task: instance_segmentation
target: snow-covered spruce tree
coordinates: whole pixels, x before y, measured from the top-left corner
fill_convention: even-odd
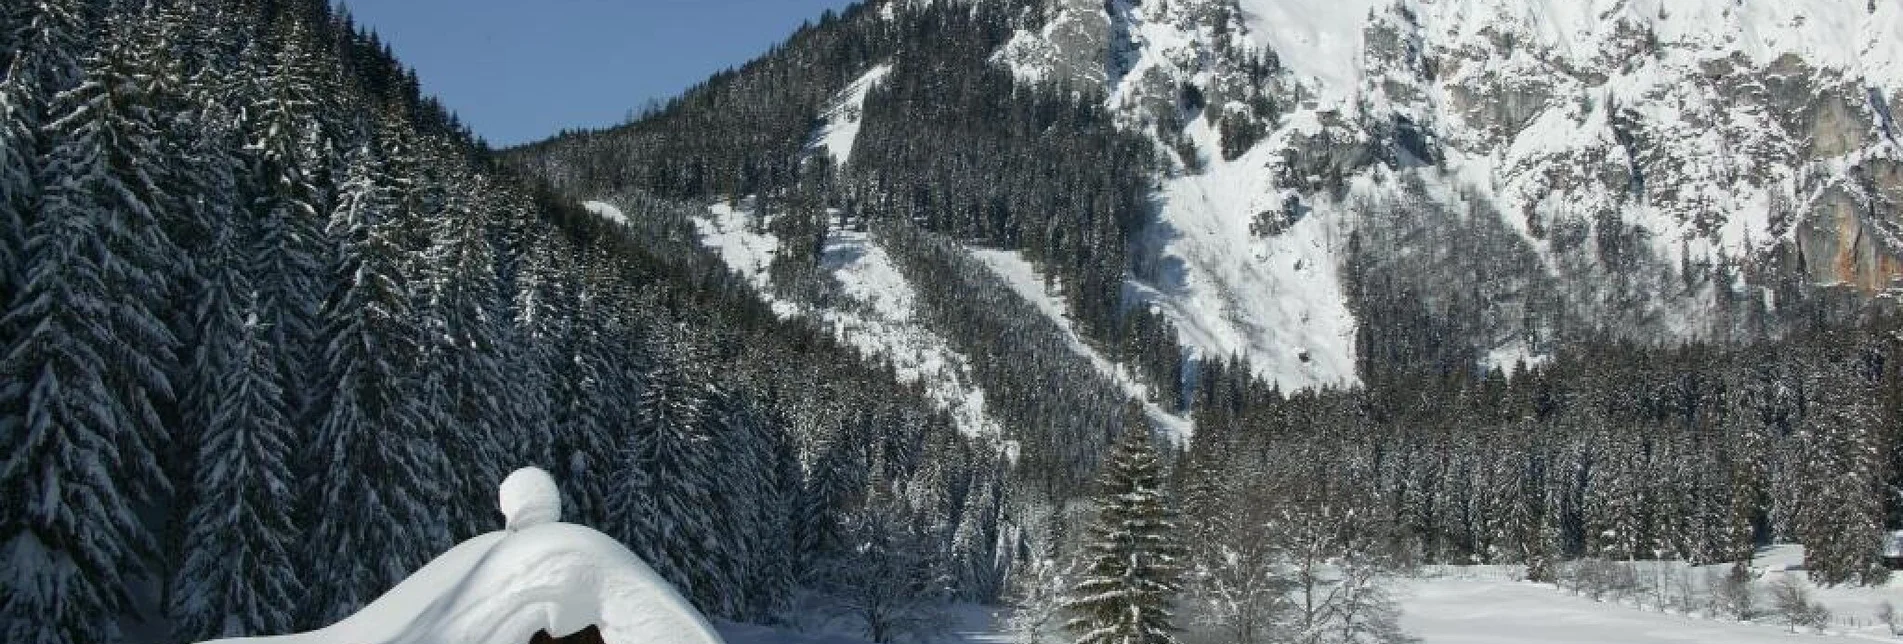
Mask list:
[[[238,57],[242,66],[230,88],[242,108],[243,145],[241,178],[244,212],[258,227],[251,267],[267,340],[275,346],[279,381],[286,393],[292,420],[298,424],[317,422],[312,413],[322,397],[319,371],[308,367],[323,361],[323,350],[318,339],[327,265],[335,262],[334,246],[324,233],[330,205],[329,166],[339,161],[328,152],[323,73],[319,57],[311,38],[296,21],[286,21],[271,34],[277,45],[274,53],[263,52],[264,42],[254,37]]]
[[[557,377],[550,401],[554,417],[552,457],[561,472],[579,520],[614,535],[620,524],[612,509],[618,485],[616,478],[635,384],[627,374],[647,363],[647,356],[634,354],[639,343],[620,341],[633,335],[626,325],[628,301],[624,299],[614,278],[612,258],[598,248],[576,261],[569,260],[575,246],[559,238],[551,238],[547,247],[538,247],[532,263],[571,270],[583,277],[575,282],[572,297],[557,278],[541,282],[550,299],[544,303],[566,307],[572,314],[564,316],[549,315],[535,318],[552,333],[548,358]]]
[[[450,165],[449,153],[442,153],[433,173],[445,188],[443,205],[428,222],[430,243],[424,258],[423,284],[427,339],[425,365],[439,386],[427,400],[445,420],[444,448],[450,460],[458,465],[451,473],[451,531],[458,540],[485,532],[493,525],[492,512],[484,502],[484,491],[506,473],[504,436],[520,424],[510,401],[514,389],[501,361],[501,331],[505,297],[498,279],[494,249],[487,238],[490,209],[485,196],[494,186],[481,177]]]
[[[1090,528],[1082,553],[1086,563],[1080,579],[1071,589],[1064,605],[1072,616],[1066,628],[1077,635],[1077,644],[1159,644],[1176,642],[1174,612],[1185,550],[1177,541],[1175,515],[1164,492],[1160,464],[1146,433],[1139,424],[1129,427],[1104,464],[1096,499],[1100,514]]]
[[[236,188],[235,134],[228,131],[229,113],[215,103],[203,106],[191,170],[182,184],[194,194],[186,202],[211,238],[198,243],[194,251],[197,269],[185,334],[192,340],[180,377],[179,410],[191,444],[181,451],[189,474],[181,479],[180,500],[187,504],[178,548],[184,559],[172,571],[166,598],[177,636],[187,642],[217,637],[289,632],[295,625],[295,607],[304,598],[296,554],[298,531],[292,517],[299,495],[289,456],[302,437],[295,429],[279,379],[283,347],[271,341],[254,283],[252,258],[272,250],[258,247],[255,221],[234,217]]]
[[[779,477],[788,470],[779,460],[792,458],[779,427],[773,426],[756,403],[741,395],[722,389],[711,402],[711,429],[715,443],[722,448],[716,453],[715,470],[724,474],[716,479],[719,486],[714,496],[722,546],[715,550],[715,604],[704,607],[717,614],[732,615],[752,621],[771,620],[779,597],[785,597],[794,585],[791,562],[793,555],[790,539],[791,487]]]
[[[444,458],[417,392],[416,363],[421,332],[412,305],[409,256],[402,245],[406,214],[400,210],[401,192],[407,186],[394,180],[369,143],[350,153],[338,205],[330,220],[330,234],[340,242],[342,260],[335,271],[342,288],[325,309],[326,405],[316,431],[313,524],[309,540],[315,565],[308,579],[314,612],[304,625],[328,623],[349,615],[442,549]]]
[[[657,353],[639,395],[615,480],[618,487],[612,499],[611,514],[619,524],[618,536],[655,569],[703,607],[718,599],[714,585],[711,550],[718,542],[715,513],[714,446],[706,429],[710,390],[701,373],[698,350],[677,330],[651,330],[648,345]]]
[[[276,383],[278,363],[260,320],[256,296],[238,262],[235,236],[228,229],[215,246],[209,287],[198,300],[202,337],[192,368],[206,381],[193,408],[199,438],[182,549],[186,558],[171,579],[168,612],[176,621],[176,635],[187,642],[229,636],[289,633],[296,624],[295,610],[304,597],[296,556],[299,532],[292,519],[298,489],[288,462],[297,437],[285,417],[284,395]]]
[[[1871,584],[1884,582],[1889,575],[1877,559],[1884,536],[1885,455],[1891,453],[1881,430],[1876,391],[1848,364],[1855,360],[1841,355],[1824,360],[1807,371],[1812,381],[1807,391],[1816,398],[1808,405],[1800,429],[1793,439],[1805,483],[1796,491],[1809,497],[1797,519],[1798,537],[1805,546],[1805,566],[1814,582],[1830,585],[1852,582]]]
[[[545,331],[530,324],[533,315],[523,305],[534,300],[527,277],[532,249],[543,235],[532,203],[505,182],[494,185],[493,206],[495,210],[500,303],[493,322],[497,330],[499,368],[509,376],[508,399],[504,404],[511,408],[511,422],[515,423],[503,437],[503,447],[514,462],[540,464],[554,472],[551,393],[559,376],[552,372]]]
[[[83,58],[80,84],[57,95],[43,132],[48,148],[37,164],[40,191],[36,216],[24,231],[24,279],[0,325],[21,331],[1,355],[0,434],[6,460],[0,470],[0,490],[23,502],[7,516],[0,565],[10,572],[0,589],[0,626],[7,641],[40,644],[114,641],[119,636],[112,617],[128,596],[128,584],[148,572],[154,549],[154,537],[136,513],[140,504],[156,501],[169,487],[156,458],[168,439],[156,405],[171,396],[170,372],[175,341],[158,312],[167,287],[163,276],[179,259],[162,226],[170,199],[158,184],[164,172],[146,165],[157,157],[157,117],[143,105],[142,73],[124,29],[115,29],[97,53]]]
[[[957,587],[965,593],[963,598],[981,602],[993,602],[1003,591],[1004,578],[1010,564],[1008,553],[1000,553],[999,525],[1005,503],[1004,486],[989,477],[977,482],[968,494],[951,542],[952,570]]]

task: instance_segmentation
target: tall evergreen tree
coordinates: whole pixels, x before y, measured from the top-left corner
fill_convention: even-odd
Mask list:
[[[435,173],[444,186],[443,206],[431,221],[422,277],[426,331],[426,368],[441,387],[425,400],[445,422],[444,449],[455,464],[451,509],[454,534],[462,538],[485,532],[493,523],[486,493],[506,472],[508,452],[504,437],[519,427],[510,374],[504,372],[501,349],[504,295],[498,280],[495,251],[488,237],[489,201],[484,197],[494,186],[460,168],[440,167]],[[447,165],[452,155],[439,152],[440,165]]]
[[[314,523],[311,534],[316,565],[310,580],[314,613],[309,624],[327,623],[348,615],[403,578],[444,546],[445,464],[435,431],[418,395],[417,364],[421,331],[414,312],[407,250],[402,246],[404,222],[397,201],[403,186],[390,178],[368,143],[352,152],[330,231],[343,247],[336,277],[343,286],[326,308],[326,410],[317,428]]]
[[[1832,585],[1854,581],[1870,585],[1888,580],[1888,573],[1877,560],[1885,537],[1883,505],[1885,455],[1889,452],[1878,415],[1878,396],[1868,381],[1857,376],[1840,355],[1835,360],[1821,361],[1807,370],[1814,398],[1795,438],[1804,484],[1794,492],[1805,495],[1808,501],[1797,518],[1798,537],[1805,546],[1805,567],[1815,582]]]
[[[703,606],[718,600],[720,590],[712,580],[714,552],[718,542],[715,516],[714,446],[708,433],[710,392],[699,371],[699,352],[669,329],[650,332],[657,355],[640,392],[616,481],[620,487],[614,499],[615,514],[621,523],[620,537],[662,575]]]
[[[277,387],[277,360],[262,323],[255,293],[238,262],[238,249],[229,230],[221,235],[211,287],[198,299],[202,338],[192,369],[206,381],[191,420],[200,425],[183,543],[184,561],[171,580],[168,611],[177,621],[177,635],[188,641],[234,636],[288,633],[296,626],[295,611],[304,597],[297,559],[299,533],[291,515],[299,495],[289,462],[297,438],[286,420],[284,393]]]
[[[1096,498],[1100,510],[1082,549],[1086,567],[1081,578],[1072,588],[1065,604],[1072,617],[1066,627],[1077,635],[1077,644],[1165,644],[1177,642],[1174,614],[1185,550],[1177,541],[1175,515],[1164,492],[1160,464],[1145,431],[1138,425],[1127,430],[1105,462]]]
[[[325,189],[331,159],[322,73],[314,43],[300,22],[286,20],[271,34],[277,50],[269,52],[266,40],[254,37],[240,57],[243,66],[232,97],[241,103],[244,143],[241,181],[245,215],[256,222],[258,251],[251,259],[267,340],[275,346],[280,386],[285,390],[292,420],[298,424],[315,423],[313,413],[321,387],[311,366],[324,360],[319,339],[319,312],[327,283],[323,273],[335,254],[324,233],[330,191]]]
[[[83,61],[81,83],[57,96],[43,134],[51,146],[37,164],[40,192],[36,216],[24,233],[24,279],[0,325],[21,330],[0,359],[0,409],[6,459],[0,470],[0,490],[25,501],[6,522],[4,567],[14,572],[0,589],[0,617],[9,641],[41,644],[115,641],[119,633],[109,616],[126,604],[130,583],[150,571],[156,542],[138,513],[142,504],[159,501],[169,486],[156,460],[168,437],[156,406],[171,397],[170,372],[175,340],[155,309],[166,291],[164,271],[179,259],[162,226],[169,200],[159,184],[156,116],[145,105],[145,86],[127,29],[121,29]]]

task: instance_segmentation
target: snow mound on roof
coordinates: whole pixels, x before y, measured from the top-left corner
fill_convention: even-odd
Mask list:
[[[297,635],[219,640],[206,644],[525,644],[541,630],[562,637],[596,625],[607,644],[719,644],[723,642],[702,616],[653,570],[617,541],[588,527],[546,520],[535,524],[481,535],[452,548],[349,618],[320,630]],[[510,476],[503,486],[505,513],[513,502],[521,503],[512,519],[551,512],[559,516],[559,500],[551,507],[544,496],[554,484],[542,471],[527,467]]]
[[[561,503],[560,494],[552,477],[544,470],[534,467],[526,467],[517,470],[504,479],[499,490],[499,508],[504,516],[507,529],[513,531],[548,523],[558,522],[561,517]]]

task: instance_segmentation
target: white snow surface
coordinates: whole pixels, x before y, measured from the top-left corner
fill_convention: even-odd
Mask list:
[[[1426,644],[1654,644],[1708,642],[1747,644],[1857,640],[1898,641],[1876,617],[1883,603],[1903,606],[1903,578],[1875,587],[1850,586],[1819,587],[1808,581],[1802,566],[1804,546],[1787,543],[1758,550],[1750,565],[1761,608],[1768,607],[1767,585],[1788,577],[1806,586],[1813,601],[1826,607],[1833,616],[1824,634],[1793,633],[1775,617],[1769,615],[1749,623],[1701,614],[1658,610],[1650,598],[1599,601],[1564,591],[1553,585],[1524,582],[1521,566],[1435,566],[1432,574],[1399,582],[1403,629]],[[1700,567],[1670,561],[1633,563],[1642,580],[1685,573],[1702,594],[1708,576],[1721,576],[1731,568],[1729,562]]]
[[[524,644],[539,630],[565,636],[596,625],[608,644],[719,644],[723,641],[702,616],[665,581],[617,541],[588,527],[547,521],[527,527],[484,534],[453,547],[348,619],[319,630],[297,635],[219,640],[215,644]],[[518,480],[511,495],[519,501],[524,487],[539,497],[539,484]]]
[[[844,165],[848,160],[863,123],[863,107],[867,94],[892,71],[890,63],[874,67],[852,83],[835,98],[822,113],[823,124],[818,128],[809,149],[824,149],[839,165]]]
[[[1282,64],[1303,80],[1325,100],[1341,100],[1356,88],[1360,80],[1359,54],[1362,42],[1362,27],[1372,9],[1381,4],[1380,0],[1239,0],[1244,20],[1253,41],[1276,51]]]
[[[1070,348],[1087,359],[1101,373],[1115,383],[1130,397],[1143,402],[1146,414],[1153,424],[1179,445],[1184,444],[1193,435],[1193,424],[1189,419],[1169,412],[1154,403],[1150,386],[1138,381],[1126,366],[1111,361],[1083,340],[1074,329],[1064,302],[1047,288],[1044,276],[1020,252],[971,247],[970,253],[989,268],[1017,293],[1060,327]]]
[[[769,269],[780,247],[780,241],[752,213],[751,209],[723,202],[709,206],[709,217],[692,219],[703,246],[714,251],[731,270],[745,281],[782,319],[800,314],[800,307],[794,303],[774,296]]]
[[[1450,43],[1506,28],[1536,37],[1540,46],[1587,64],[1622,21],[1650,27],[1663,43],[1679,44],[1713,53],[1738,51],[1761,65],[1789,53],[1816,65],[1883,82],[1894,88],[1903,80],[1903,2],[1878,0],[1868,12],[1865,2],[1837,0],[1781,0],[1774,2],[1740,2],[1733,0],[1403,0],[1399,3],[1420,18],[1435,40]],[[1361,81],[1359,62],[1363,31],[1370,13],[1389,4],[1383,0],[1238,0],[1252,38],[1278,52],[1280,60],[1326,99],[1347,97]]]
[[[985,394],[972,377],[969,360],[915,314],[917,294],[883,248],[867,233],[834,226],[822,248],[821,268],[836,283],[843,297],[822,304],[794,301],[777,294],[768,271],[782,244],[755,215],[749,202],[739,204],[719,203],[710,207],[708,217],[694,219],[702,244],[714,250],[732,270],[741,276],[781,317],[808,316],[832,330],[836,338],[867,355],[891,362],[901,382],[922,382],[928,397],[940,409],[950,413],[961,432],[969,436],[997,436],[1001,427],[987,412]]]
[[[498,505],[505,519],[505,525],[508,530],[515,531],[548,523],[559,522],[561,515],[561,496],[554,480],[546,471],[535,467],[526,467],[517,470],[506,477],[500,487]]]
[[[585,201],[582,205],[588,211],[607,220],[626,226],[629,222],[624,212],[614,205],[601,201]]]
[[[1355,323],[1338,272],[1347,237],[1342,227],[1346,217],[1318,211],[1276,236],[1257,236],[1249,228],[1258,213],[1281,210],[1283,193],[1274,186],[1271,173],[1262,170],[1280,153],[1272,146],[1259,146],[1233,161],[1209,158],[1202,173],[1169,177],[1162,186],[1160,218],[1143,241],[1158,250],[1160,275],[1150,283],[1131,283],[1139,297],[1160,306],[1178,330],[1179,339],[1201,357],[1212,359],[1247,358],[1258,375],[1276,381],[1284,390],[1355,384]],[[1200,119],[1189,130],[1202,149],[1214,149],[1214,132]]]
[[[1745,644],[1791,644],[1838,641],[1842,638],[1790,633],[1778,626],[1706,620],[1698,617],[1649,611],[1562,593],[1552,586],[1504,580],[1430,579],[1407,581],[1402,594],[1402,628],[1425,644],[1683,644],[1706,643]]]

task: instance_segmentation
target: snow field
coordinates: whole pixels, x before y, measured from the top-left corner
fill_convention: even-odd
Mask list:
[[[1168,178],[1163,185],[1159,218],[1140,243],[1157,252],[1160,275],[1150,282],[1131,282],[1138,300],[1158,305],[1176,327],[1181,341],[1204,359],[1248,358],[1258,375],[1277,382],[1284,390],[1356,384],[1354,339],[1356,326],[1338,272],[1345,249],[1345,212],[1334,216],[1321,210],[1325,205],[1276,236],[1257,236],[1249,228],[1259,212],[1281,212],[1284,197],[1265,168],[1277,158],[1276,146],[1260,145],[1232,162],[1210,153],[1204,172]],[[1202,150],[1217,150],[1217,134],[1200,118],[1190,126],[1192,138]]]
[[[1629,564],[1640,587],[1595,599],[1552,584],[1525,583],[1519,566],[1431,566],[1420,578],[1402,580],[1403,626],[1428,644],[1481,644],[1503,642],[1602,644],[1624,643],[1715,642],[1737,643],[1830,641],[1845,638],[1880,641],[1900,641],[1876,615],[1886,602],[1903,609],[1903,585],[1896,580],[1878,587],[1818,587],[1808,581],[1802,568],[1803,546],[1783,545],[1760,550],[1752,563],[1754,594],[1759,611],[1769,610],[1769,585],[1788,579],[1801,583],[1814,601],[1831,611],[1830,623],[1821,634],[1804,627],[1797,634],[1775,616],[1767,615],[1746,623],[1715,615],[1698,606],[1710,598],[1709,581],[1729,570],[1730,564],[1691,566],[1682,562],[1637,562]]]

